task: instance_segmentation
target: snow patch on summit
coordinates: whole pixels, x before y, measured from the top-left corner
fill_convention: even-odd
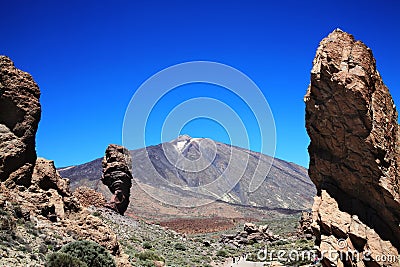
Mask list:
[[[193,143],[200,144],[200,143],[203,138],[191,138],[190,136],[186,135],[182,135],[170,142],[175,148],[177,151],[182,152],[184,151],[187,146]]]
[[[176,149],[180,151],[180,152],[184,149],[187,142],[188,141],[179,141],[174,145]]]

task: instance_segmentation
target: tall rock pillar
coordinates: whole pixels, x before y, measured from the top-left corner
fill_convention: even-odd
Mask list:
[[[338,29],[321,41],[315,56],[311,73],[311,82],[305,97],[306,109],[306,128],[311,140],[309,147],[310,162],[309,174],[318,191],[313,207],[313,227],[321,253],[330,251],[331,255],[322,255],[324,266],[355,264],[359,266],[398,266],[398,259],[392,260],[398,255],[400,247],[399,142],[399,127],[397,122],[398,114],[388,89],[384,84],[379,73],[371,50],[364,43],[355,40],[353,36]]]
[[[31,182],[31,178],[36,160],[35,141],[35,137],[41,115],[41,106],[39,101],[40,95],[40,91],[38,86],[33,79],[31,75],[16,68],[10,58],[4,56],[0,56],[0,154],[0,181],[6,182],[7,187],[14,187],[19,184],[29,188]]]
[[[132,185],[132,161],[130,153],[127,149],[121,146],[112,144],[107,147],[102,163],[103,171],[102,182],[109,188],[113,195],[110,201],[107,206],[123,215],[129,205],[130,189]]]

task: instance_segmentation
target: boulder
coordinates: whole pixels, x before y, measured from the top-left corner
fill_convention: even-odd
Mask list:
[[[222,234],[219,242],[234,247],[240,247],[244,245],[255,243],[261,243],[266,244],[273,241],[279,240],[279,235],[274,235],[269,229],[268,225],[262,225],[258,226],[253,223],[245,223],[243,227],[243,231],[238,232],[235,234]]]
[[[345,255],[350,253],[362,255],[371,254],[368,259],[358,259],[325,255],[322,262],[324,266],[341,266],[355,263],[359,266],[384,266],[396,265],[399,263],[386,260],[389,256],[399,256],[400,243],[399,146],[398,116],[393,100],[376,67],[376,63],[371,50],[362,41],[356,41],[352,35],[337,29],[322,40],[317,50],[311,73],[311,81],[305,97],[306,109],[306,128],[311,140],[308,151],[310,156],[309,175],[317,188],[317,195],[314,200],[312,226],[320,251],[333,251]]]
[[[56,169],[53,161],[42,158],[38,158],[36,161],[32,178],[32,184],[43,190],[47,190],[52,189],[56,190],[61,196],[72,196],[69,187],[69,180],[61,177]]]
[[[69,180],[60,176],[55,167],[53,161],[41,158],[38,158],[35,165],[31,180],[31,185],[28,190],[26,190],[20,193],[23,198],[33,205],[32,209],[39,215],[43,216],[54,222],[65,218],[66,213],[79,211],[81,208],[79,203],[71,193],[69,187]]]
[[[244,231],[248,233],[248,234],[253,233],[259,232],[257,231],[259,230],[258,227],[253,223],[245,223],[244,226]]]

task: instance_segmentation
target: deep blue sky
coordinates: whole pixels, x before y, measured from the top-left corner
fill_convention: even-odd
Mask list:
[[[75,165],[102,156],[108,143],[121,143],[121,131],[125,110],[136,89],[147,79],[159,71],[174,64],[196,60],[216,61],[229,65],[245,73],[260,87],[269,103],[275,118],[277,134],[277,157],[306,166],[308,162],[307,148],[309,141],[304,126],[304,108],[303,97],[309,82],[311,63],[320,40],[337,27],[351,33],[371,47],[377,60],[378,67],[396,102],[400,104],[400,48],[400,7],[397,1],[183,1],[1,1],[1,24],[0,53],[10,56],[17,67],[31,73],[41,89],[42,116],[37,137],[37,155],[55,160],[57,166]],[[226,133],[214,123],[199,121],[186,126],[185,130],[190,134],[226,141]]]

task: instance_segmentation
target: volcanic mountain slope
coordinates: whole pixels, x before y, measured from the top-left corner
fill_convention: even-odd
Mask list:
[[[141,149],[131,151],[133,164],[133,174],[136,184],[131,188],[133,197],[138,186],[155,195],[165,197],[160,201],[179,206],[184,206],[188,203],[195,203],[204,204],[219,198],[220,201],[240,206],[253,207],[288,211],[310,209],[316,191],[307,174],[307,169],[295,164],[272,158],[266,155],[202,138],[194,138],[184,135],[172,141]],[[70,178],[72,189],[84,185],[110,195],[100,181],[102,168],[100,159],[80,165],[58,169],[61,176]],[[257,186],[257,180],[261,184],[255,191],[251,192],[252,187]],[[218,179],[219,183],[212,183]],[[134,199],[131,205],[135,205]]]

